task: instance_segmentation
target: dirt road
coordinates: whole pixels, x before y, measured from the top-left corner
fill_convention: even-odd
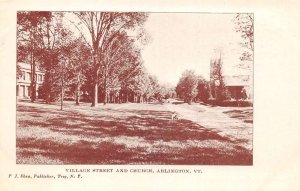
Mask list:
[[[241,139],[250,140],[242,145],[248,149],[252,149],[252,123],[246,123],[239,119],[231,118],[223,112],[229,111],[237,108],[214,107],[197,104],[190,105],[184,104],[164,104],[165,108],[172,112],[177,112],[181,118],[185,119],[190,120],[200,125],[215,131],[220,135],[229,137],[233,140]]]

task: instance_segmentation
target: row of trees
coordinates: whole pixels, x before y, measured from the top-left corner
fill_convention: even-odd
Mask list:
[[[92,102],[92,106],[96,106],[99,101],[105,104],[109,102],[120,103],[129,101],[136,102],[143,102],[152,99],[160,100],[164,97],[174,96],[174,90],[168,87],[160,86],[155,76],[148,75],[143,63],[141,56],[141,49],[146,45],[148,37],[145,32],[143,25],[149,15],[145,13],[91,12],[74,12],[70,13],[56,12],[18,12],[17,17],[17,57],[19,61],[30,63],[31,67],[31,101],[35,102],[36,88],[35,70],[37,65],[45,72],[45,79],[43,84],[39,90],[39,96],[49,102],[59,99],[63,101],[65,95],[74,96],[77,104],[83,91],[86,99]]]

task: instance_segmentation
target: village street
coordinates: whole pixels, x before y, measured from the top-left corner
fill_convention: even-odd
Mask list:
[[[103,164],[108,165],[121,164],[178,165],[253,165],[253,72],[254,23],[253,13],[215,14],[181,13],[116,12],[54,11],[17,11],[17,50],[16,75],[17,79],[16,90],[17,101],[16,132],[16,152],[18,164]]]

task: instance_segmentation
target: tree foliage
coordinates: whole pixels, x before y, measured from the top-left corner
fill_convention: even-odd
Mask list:
[[[230,98],[229,92],[226,87],[224,80],[223,69],[223,63],[221,55],[220,56],[220,57],[213,60],[211,60],[211,69],[210,88],[210,92],[213,98],[217,100],[222,102],[223,101]]]
[[[209,97],[209,84],[202,76],[198,76],[198,82],[197,86],[198,94],[196,98],[201,101],[206,102]]]
[[[33,11],[33,12],[22,11],[17,13],[17,62],[23,61],[24,62],[30,63],[31,67],[31,83],[30,87],[31,95],[31,101],[34,102],[36,98],[36,81],[35,77],[36,63],[43,47],[45,46],[44,41],[44,37],[43,33],[45,28],[43,27],[45,23],[52,19],[52,13],[50,12]],[[17,66],[17,73],[19,69]]]
[[[87,43],[90,47],[94,55],[94,97],[93,101],[92,106],[96,106],[98,101],[98,95],[99,75],[100,71],[104,77],[104,80],[107,80],[107,71],[110,63],[107,59],[107,50],[109,46],[112,48],[115,41],[116,41],[115,36],[120,37],[119,33],[120,34],[125,33],[129,30],[132,30],[136,28],[141,26],[146,20],[147,14],[143,13],[129,12],[131,13],[111,12],[73,12],[81,22],[78,24],[82,24],[88,31],[90,36],[87,36],[82,35]],[[104,81],[104,95],[107,96],[107,81]],[[89,37],[91,39],[89,44],[87,38]],[[83,28],[80,29],[77,27],[83,34]],[[121,48],[119,46],[114,48]],[[103,102],[105,103],[106,98]],[[100,70],[102,69],[102,73]]]
[[[240,55],[240,59],[242,62],[240,65],[241,68],[248,69],[252,70],[252,66],[254,47],[254,23],[253,14],[247,13],[240,13],[238,14],[237,14],[234,21],[235,23],[235,28],[236,32],[240,33],[243,40],[244,41],[240,43],[241,45],[244,49],[241,56]]]
[[[198,92],[197,88],[198,80],[197,76],[194,71],[190,70],[185,70],[187,71],[184,71],[176,87],[176,93],[178,97],[184,100],[184,102],[188,103],[190,104],[196,96],[197,96]]]
[[[143,27],[143,24],[147,18],[147,14],[143,13],[92,12],[72,12],[79,23],[71,22],[66,18],[65,13],[56,12],[46,13],[50,16],[40,21],[37,27],[34,40],[36,44],[34,51],[35,61],[45,73],[45,79],[43,84],[39,90],[39,95],[48,103],[56,100],[63,99],[65,95],[76,99],[76,104],[79,104],[79,99],[82,94],[95,105],[99,100],[105,103],[120,103],[129,101],[134,102],[147,102],[153,100],[161,101],[164,98],[174,97],[175,93],[174,88],[169,86],[161,86],[155,76],[149,75],[144,66],[141,54],[142,49],[150,39]],[[32,46],[33,43],[25,43],[20,39],[31,33],[21,33],[24,29],[33,30],[33,26],[28,22],[22,22],[23,17],[20,17],[20,22],[23,24],[18,31],[22,36],[18,40],[18,58],[22,59],[27,57],[33,49],[27,48]],[[28,14],[32,12],[24,12],[24,14]],[[72,29],[70,24],[74,24]]]

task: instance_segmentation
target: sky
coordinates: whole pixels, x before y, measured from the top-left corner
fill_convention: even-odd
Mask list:
[[[145,25],[146,30],[151,36],[151,42],[143,48],[142,55],[145,66],[150,74],[156,75],[159,81],[164,84],[176,85],[180,77],[184,70],[189,69],[195,70],[196,74],[201,75],[207,79],[209,79],[209,68],[211,58],[215,57],[216,53],[221,51],[222,55],[224,74],[228,75],[240,74],[244,73],[235,66],[240,62],[239,57],[241,53],[241,48],[239,44],[242,40],[239,33],[235,32],[233,19],[235,15],[233,14],[214,14],[192,13],[151,13]]]
[[[219,14],[197,13],[151,13],[144,26],[151,39],[149,43],[143,47],[142,54],[144,64],[149,73],[156,76],[160,83],[175,86],[179,80],[182,73],[187,69],[194,70],[196,74],[200,75],[209,80],[210,64],[210,60],[221,54],[222,55],[224,75],[228,75],[247,74],[247,71],[240,70],[236,66],[241,62],[239,58],[242,52],[242,47],[238,44],[242,42],[241,34],[235,31],[234,18],[236,14]],[[79,22],[72,13],[67,13],[65,23],[69,25],[74,31],[78,33],[78,29],[73,26]],[[91,40],[88,31],[86,30],[87,35],[85,35],[87,40]],[[74,24],[70,23],[70,20],[74,22]],[[81,30],[85,29],[83,26]]]

